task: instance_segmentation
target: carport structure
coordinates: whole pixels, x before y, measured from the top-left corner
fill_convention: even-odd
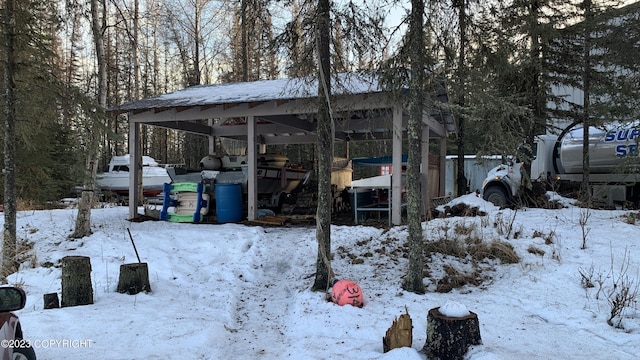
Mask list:
[[[315,143],[317,139],[315,119],[318,107],[317,81],[306,79],[280,79],[248,82],[193,86],[179,91],[128,103],[109,109],[112,114],[127,113],[129,125],[129,152],[131,156],[131,169],[141,169],[141,154],[139,154],[140,124],[173,129],[203,135],[209,137],[209,153],[215,152],[215,137],[231,138],[247,141],[248,193],[248,220],[255,220],[257,211],[257,154],[269,144],[294,144]],[[392,139],[391,219],[393,224],[401,224],[402,160],[402,142],[406,135],[408,116],[406,97],[384,90],[376,78],[358,73],[337,74],[332,80],[332,98],[331,106],[335,127],[334,138],[335,142]],[[443,86],[438,86],[438,90],[425,99],[426,108],[422,118],[422,169],[421,176],[423,209],[428,209],[429,198],[444,194],[429,194],[427,189],[429,146],[429,139],[443,139],[440,143],[441,168],[446,164],[444,160],[447,134],[455,131],[455,125],[451,116],[434,106],[434,102],[447,102],[447,95]],[[139,171],[130,171],[129,199],[137,199],[140,191],[136,185],[141,181]],[[138,216],[136,202],[129,201],[129,212],[131,219]],[[444,189],[444,168],[440,172],[440,189]]]

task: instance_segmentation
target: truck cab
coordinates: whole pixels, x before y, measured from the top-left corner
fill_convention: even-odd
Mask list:
[[[523,170],[523,163],[515,161],[508,161],[490,170],[487,177],[483,182],[483,198],[497,206],[508,206],[520,193]],[[531,169],[531,177],[532,181],[539,180],[545,180],[556,176],[553,163],[554,149],[557,140],[557,136],[551,135],[540,135],[535,138],[532,150]]]
[[[534,140],[533,155],[531,163],[531,177],[532,181],[538,180],[543,181],[550,178],[554,178],[557,176],[554,164],[553,158],[558,155],[554,148],[557,142],[557,136],[553,135],[539,135]]]

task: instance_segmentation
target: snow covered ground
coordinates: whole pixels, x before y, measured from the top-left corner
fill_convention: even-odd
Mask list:
[[[234,224],[191,224],[149,221],[136,223],[127,221],[127,207],[97,208],[92,213],[93,235],[80,240],[69,240],[75,221],[75,210],[27,211],[18,213],[18,237],[35,245],[20,271],[8,277],[11,284],[20,284],[28,294],[27,308],[18,311],[26,338],[40,345],[35,349],[39,359],[381,359],[427,359],[421,350],[426,340],[427,310],[452,301],[478,314],[483,344],[470,350],[467,359],[637,359],[640,352],[640,315],[637,300],[623,310],[619,329],[606,324],[611,310],[610,301],[623,284],[637,294],[640,277],[640,223],[638,212],[587,210],[572,206],[559,210],[532,209],[500,210],[472,195],[453,200],[481,207],[485,216],[436,219],[422,225],[428,241],[507,241],[521,259],[517,264],[502,264],[496,260],[473,261],[470,256],[460,257],[436,254],[427,258],[425,283],[429,291],[424,296],[406,292],[400,287],[405,268],[406,227],[332,226],[333,267],[339,278],[355,280],[365,293],[365,307],[339,306],[327,301],[324,293],[311,291],[316,257],[315,227],[263,227]],[[43,294],[56,292],[61,296],[60,259],[71,254],[91,257],[94,305],[43,310]],[[126,229],[130,229],[142,261],[148,263],[152,292],[129,295],[116,293],[120,264],[138,262]],[[413,320],[413,346],[383,353],[382,338],[394,319],[405,312],[406,307]],[[446,293],[436,292],[437,281],[453,268],[461,274],[477,274],[483,281],[478,285],[466,285]],[[586,289],[584,280],[591,280],[594,286]],[[582,250],[584,229],[586,234],[586,248]]]

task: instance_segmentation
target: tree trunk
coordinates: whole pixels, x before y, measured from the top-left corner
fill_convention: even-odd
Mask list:
[[[590,112],[591,80],[591,33],[592,31],[591,26],[587,25],[584,30],[583,69],[582,79],[583,83],[583,112],[582,117],[583,121],[583,177],[581,193],[581,199],[586,207],[590,209],[592,203],[590,184],[590,165],[589,142]],[[584,0],[582,4],[584,14],[585,22],[590,23],[592,16],[592,0]]]
[[[69,236],[72,238],[82,238],[91,234],[91,210],[93,205],[95,185],[95,181],[98,167],[98,140],[96,126],[91,126],[88,130],[86,167],[87,173],[86,179],[84,183],[81,197],[78,206],[78,210],[74,232]],[[107,88],[106,64],[105,51],[103,37],[103,31],[106,26],[105,18],[106,6],[104,1],[95,0],[91,0],[91,10],[93,39],[95,44],[98,67],[98,87],[97,100],[101,113],[106,108]],[[102,5],[102,17],[100,14],[99,5]]]
[[[465,64],[466,48],[467,44],[466,37],[466,28],[467,24],[466,9],[467,0],[454,1],[454,6],[458,6],[459,41],[458,65],[456,71],[456,76],[458,83],[458,104],[462,110],[465,106],[465,91],[466,87]],[[467,193],[467,182],[464,170],[464,161],[465,151],[464,146],[465,118],[461,111],[458,117],[457,150],[457,196],[461,196]]]
[[[82,305],[93,304],[93,291],[91,281],[91,265],[89,257],[81,256],[67,256],[62,259],[62,273],[61,277],[62,283],[62,307],[75,306]]]
[[[316,225],[316,237],[318,244],[318,254],[316,264],[316,272],[313,290],[327,291],[333,276],[330,263],[331,241],[331,171],[333,152],[333,136],[334,128],[330,110],[331,92],[329,44],[330,40],[330,8],[328,0],[319,0],[316,35],[318,58],[318,95],[319,107],[317,121],[318,195]]]
[[[408,159],[406,175],[407,179],[407,209],[409,236],[409,258],[408,269],[403,282],[403,288],[408,291],[424,295],[425,289],[423,279],[423,269],[424,265],[423,254],[423,240],[420,209],[421,199],[420,180],[422,124],[425,79],[424,71],[426,64],[424,57],[423,24],[424,0],[412,0],[412,5],[410,25],[411,43],[411,67],[410,92],[410,111],[408,123]]]
[[[249,81],[249,65],[248,34],[248,16],[247,11],[248,3],[247,5],[248,0],[241,0],[240,18],[241,18],[240,24],[241,38],[241,52],[240,57],[242,69],[242,81],[246,82]]]
[[[149,279],[147,263],[133,263],[129,264],[122,264],[120,267],[119,281],[117,287],[117,292],[132,295],[136,294],[142,291],[147,292],[151,292],[151,289]]]
[[[481,339],[478,319],[477,314],[470,312],[470,314],[464,317],[456,318],[448,317],[440,313],[438,308],[429,309],[427,321],[427,339],[423,349],[430,360],[462,360],[467,352],[469,347],[473,345],[479,345],[482,343]]]
[[[16,114],[16,87],[14,79],[15,61],[14,57],[15,33],[14,0],[7,0],[5,6],[5,62],[5,105],[4,112],[5,118],[4,141],[4,167],[3,171],[4,179],[4,217],[0,276],[3,280],[10,274],[16,271],[18,267],[16,260],[16,219],[17,205],[15,160],[16,136],[15,120]]]
[[[399,319],[394,319],[391,327],[387,331],[385,337],[383,337],[383,352],[385,353],[396,348],[405,347],[412,347],[412,330],[413,326],[411,317],[408,313],[400,315]]]

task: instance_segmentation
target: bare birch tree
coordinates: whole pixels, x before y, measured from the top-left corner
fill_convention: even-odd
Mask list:
[[[91,210],[93,206],[95,187],[95,182],[98,165],[98,153],[99,147],[97,126],[92,122],[87,122],[85,132],[87,136],[86,142],[87,150],[85,163],[88,176],[85,179],[79,204],[74,232],[69,236],[72,238],[82,238],[91,234]],[[95,48],[98,67],[97,105],[100,107],[95,112],[103,113],[107,103],[107,72],[103,34],[106,28],[106,4],[104,0],[91,0],[90,4],[91,8],[91,17],[92,31]]]

